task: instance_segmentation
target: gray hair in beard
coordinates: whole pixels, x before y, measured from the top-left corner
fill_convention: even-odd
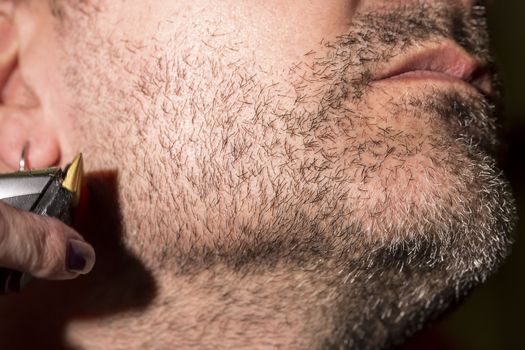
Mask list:
[[[283,190],[276,222],[260,222],[252,227],[243,227],[241,239],[216,241],[210,247],[197,241],[176,254],[178,273],[190,275],[219,266],[224,266],[242,275],[251,275],[286,266],[289,270],[307,271],[317,296],[325,295],[324,303],[331,311],[321,320],[309,320],[304,333],[318,334],[317,345],[322,348],[378,349],[401,341],[459,300],[494,271],[508,254],[515,220],[514,203],[507,183],[490,155],[496,146],[494,108],[487,99],[439,93],[417,96],[403,96],[404,101],[392,102],[392,114],[425,114],[446,122],[453,137],[443,139],[437,135],[431,142],[448,154],[447,161],[440,165],[462,182],[456,184],[456,191],[447,198],[434,198],[444,204],[437,209],[412,207],[409,219],[395,223],[377,219],[373,228],[358,218],[349,216],[346,208],[334,206],[315,215],[308,215],[297,203],[297,198],[287,197],[292,191]],[[296,82],[297,109],[278,114],[270,103],[261,103],[260,114],[276,117],[299,133],[316,134],[331,121],[367,117],[358,115],[349,107],[349,103],[358,104],[367,95],[372,70],[377,65],[423,41],[453,39],[475,56],[490,63],[483,7],[475,6],[469,14],[440,2],[360,15],[354,20],[349,33],[326,45],[329,53],[319,57],[306,74],[301,64],[295,67],[297,75],[309,77]],[[304,200],[314,202],[322,197],[323,188],[340,188],[344,183],[317,183],[319,191]],[[302,302],[311,306],[322,302],[305,295]],[[312,83],[323,92],[322,98],[311,91]],[[314,167],[303,171],[314,177],[320,170]],[[370,177],[378,175],[372,165],[367,171]]]
[[[173,275],[194,276],[204,271],[225,268],[240,279],[279,269],[292,273],[298,271],[307,276],[313,292],[293,298],[299,311],[318,307],[330,310],[321,316],[314,312],[305,321],[305,337],[317,337],[317,347],[324,348],[378,349],[399,341],[422,327],[424,323],[458,300],[495,270],[508,253],[515,219],[514,204],[508,187],[490,154],[495,144],[493,107],[483,98],[466,97],[459,94],[423,94],[416,96],[406,95],[391,103],[391,113],[428,115],[446,125],[451,137],[437,135],[427,141],[447,155],[444,162],[433,162],[459,180],[451,194],[424,207],[409,205],[409,215],[396,221],[382,219],[381,213],[370,213],[366,218],[352,216],[354,208],[348,208],[345,190],[356,179],[351,176],[336,181],[336,162],[312,160],[295,168],[293,163],[286,164],[291,180],[278,178],[257,178],[260,173],[247,174],[274,186],[275,198],[256,198],[271,214],[271,220],[258,220],[258,213],[254,213],[253,222],[241,227],[239,236],[199,237],[176,231],[169,220],[177,221],[178,212],[155,222],[159,237],[164,238],[158,265],[173,267]],[[193,111],[207,110],[207,118],[229,135],[239,116],[252,109],[254,126],[260,126],[262,120],[275,120],[296,135],[312,135],[308,154],[320,154],[328,149],[330,137],[339,132],[332,123],[368,118],[352,108],[362,102],[370,90],[370,75],[376,66],[422,42],[453,39],[477,57],[489,61],[483,7],[475,6],[468,14],[441,1],[422,5],[392,7],[358,15],[352,23],[349,32],[334,42],[325,43],[325,48],[312,67],[300,64],[294,67],[296,103],[292,111],[276,108],[279,99],[273,86],[262,86],[242,63],[224,66],[212,59],[201,59],[200,73],[205,76],[207,71],[227,71],[220,84],[210,84],[209,96],[221,96],[221,103],[213,104],[195,92],[205,89],[181,78],[179,96],[192,96]],[[219,198],[226,191],[238,200],[235,185],[240,188],[250,182],[239,179],[229,163],[219,163],[228,153],[249,170],[250,160],[259,154],[246,135],[226,137],[221,146],[225,151],[200,152],[194,154],[211,153],[209,158],[199,160],[202,167],[192,179],[195,191],[205,197]],[[144,70],[139,86],[166,87],[165,96],[175,95],[167,77],[156,78],[165,70],[168,77],[186,75],[177,73],[196,68],[183,66],[194,57],[188,55],[175,64],[161,57]],[[363,171],[369,178],[378,177],[379,164],[368,164]],[[355,139],[355,155],[370,151],[370,144]],[[307,212],[305,203],[324,203],[316,213]],[[172,201],[181,208],[192,207],[181,195]],[[245,103],[239,99],[244,91],[248,97],[257,96],[260,100]],[[136,92],[138,101],[154,99],[143,91]],[[205,196],[225,183],[231,186],[226,190]],[[187,176],[176,164],[177,156],[171,155],[171,166]],[[170,119],[170,112],[160,118],[152,112],[149,120]],[[153,101],[152,105],[176,105],[171,101]],[[189,240],[183,244],[172,240],[177,235]],[[155,179],[159,167],[152,167],[150,177]],[[165,145],[175,144],[168,134]],[[312,180],[308,187],[301,181],[306,178]],[[342,175],[349,175],[354,169],[347,168]],[[124,110],[121,115],[128,116],[130,111]],[[120,96],[131,96],[125,90]],[[116,101],[105,102],[114,107]],[[387,135],[391,141],[397,135]],[[386,138],[377,142],[387,144]],[[397,154],[402,158],[411,154]]]
[[[405,232],[393,235],[399,239],[368,242],[360,241],[357,226],[351,241],[352,253],[342,271],[341,290],[347,289],[337,297],[335,303],[340,311],[333,321],[334,333],[323,342],[321,348],[377,349],[399,343],[445,310],[459,301],[475,286],[484,281],[501,263],[509,253],[516,216],[514,202],[508,185],[490,154],[494,154],[498,143],[496,136],[495,108],[488,99],[467,97],[456,94],[437,93],[430,96],[408,97],[410,107],[432,114],[452,124],[451,133],[469,161],[463,162],[452,153],[450,165],[465,182],[463,190],[450,200],[450,207],[444,208],[442,213],[420,213],[403,227],[389,228]],[[402,7],[384,14],[363,14],[355,23],[356,28],[331,46],[333,58],[345,58],[334,65],[335,59],[319,63],[326,73],[326,66],[337,82],[332,89],[336,98],[344,97],[358,100],[367,92],[370,75],[370,62],[381,62],[401,53],[419,41],[452,38],[471,54],[491,65],[483,6],[475,5],[469,13],[439,3],[410,7]],[[360,75],[348,75],[344,70],[357,65],[365,66]]]

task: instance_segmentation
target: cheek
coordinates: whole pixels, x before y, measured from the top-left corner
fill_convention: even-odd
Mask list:
[[[314,57],[321,43],[333,41],[339,36],[348,32],[350,24],[354,16],[355,8],[358,1],[336,0],[327,2],[323,0],[315,0],[306,2],[295,0],[273,0],[271,1],[256,1],[238,6],[238,11],[242,16],[234,17],[232,22],[225,23],[229,26],[234,26],[237,34],[251,51],[256,53],[256,59],[266,61],[269,65],[282,64],[281,69],[291,67],[294,63],[306,61],[310,58],[304,55],[307,53]]]

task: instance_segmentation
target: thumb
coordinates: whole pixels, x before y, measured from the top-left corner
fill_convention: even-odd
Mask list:
[[[28,273],[38,278],[49,279],[70,279],[89,272],[93,267],[95,260],[95,253],[93,248],[77,233],[72,229],[58,220],[53,218],[41,216],[33,213],[23,212],[0,203],[0,266]]]

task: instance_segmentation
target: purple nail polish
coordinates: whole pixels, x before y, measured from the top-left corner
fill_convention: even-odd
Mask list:
[[[95,254],[93,248],[88,244],[78,240],[70,240],[68,244],[66,262],[66,269],[71,272],[82,274],[86,274],[92,269],[95,259]]]

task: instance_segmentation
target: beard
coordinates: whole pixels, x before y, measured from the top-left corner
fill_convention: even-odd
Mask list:
[[[201,47],[181,33],[176,43],[166,42],[160,49],[135,42],[146,53],[127,57],[121,41],[104,44],[105,33],[89,30],[63,33],[66,53],[78,59],[63,70],[67,85],[74,91],[73,107],[83,115],[77,119],[79,148],[84,152],[91,172],[118,168],[123,241],[151,270],[182,277],[220,271],[206,286],[229,296],[244,280],[261,288],[249,288],[252,303],[283,304],[282,313],[305,315],[300,333],[308,347],[373,349],[400,342],[488,277],[508,254],[515,217],[513,199],[492,155],[496,146],[494,109],[487,99],[478,94],[430,89],[395,92],[370,84],[371,72],[389,59],[421,43],[452,38],[472,54],[487,60],[487,38],[480,6],[468,13],[440,4],[402,7],[357,15],[348,33],[324,45],[286,72],[264,70],[252,60],[236,57],[236,38],[211,38]],[[293,292],[277,289],[264,293],[265,285],[258,278],[279,275]],[[69,15],[87,25],[96,22],[96,13],[89,18],[70,9]],[[102,43],[91,56],[79,54],[91,43]],[[89,190],[96,198],[105,188],[95,181]],[[103,72],[98,68],[99,62],[112,62]],[[236,280],[227,294],[223,282]]]

